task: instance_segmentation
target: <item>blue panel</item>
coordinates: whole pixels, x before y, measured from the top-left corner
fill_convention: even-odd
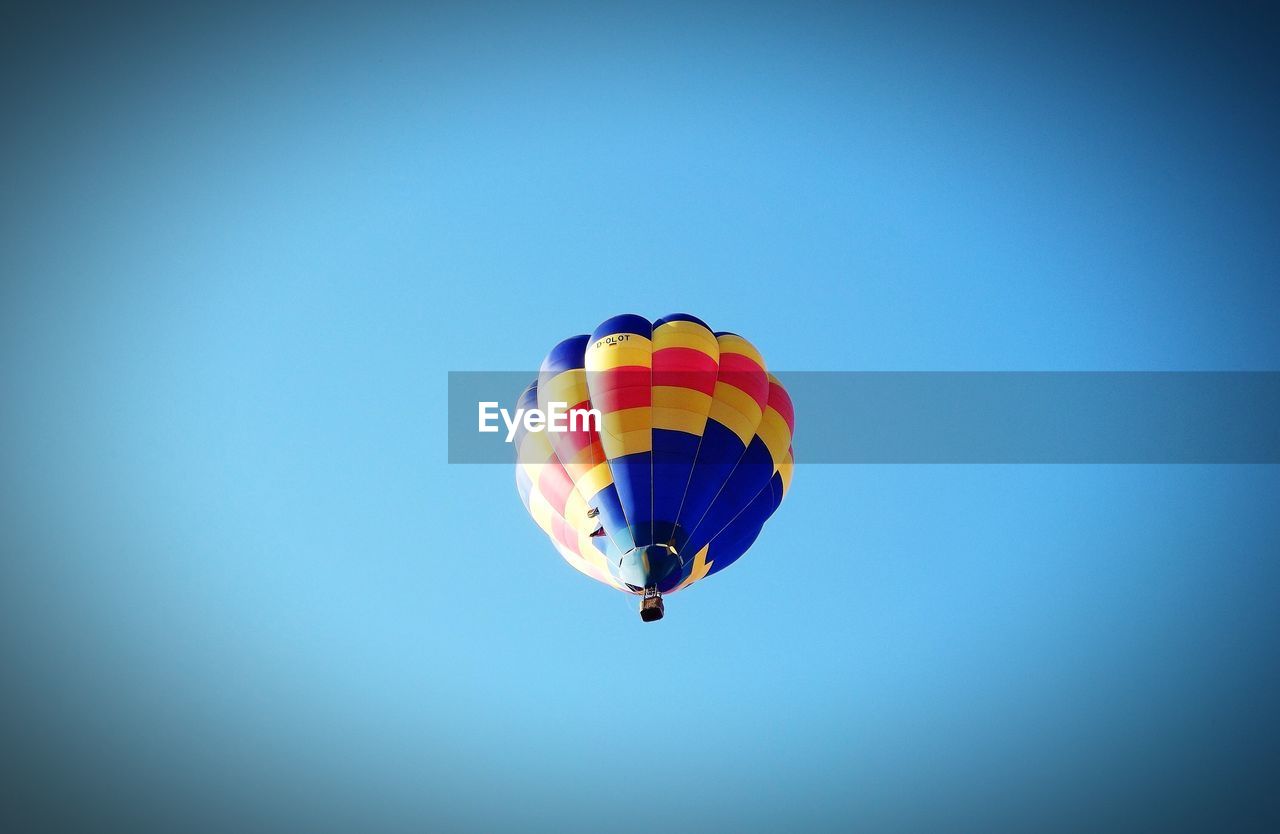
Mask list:
[[[653,432],[653,501],[654,541],[674,543],[676,536],[675,529],[698,451],[701,438],[685,432],[656,428]]]
[[[712,564],[708,576],[715,574],[736,562],[754,543],[762,531],[764,523],[773,511],[771,489],[765,488],[757,499],[752,502],[744,512],[712,541],[709,554]]]
[[[710,327],[702,320],[692,315],[685,313],[672,313],[656,320],[653,325],[654,329],[664,324],[672,322],[690,322],[698,324],[710,331]]]
[[[689,537],[684,546],[686,550],[696,551],[710,541],[750,504],[763,490],[767,490],[774,471],[773,461],[762,439],[756,435],[724,484],[704,516],[689,533]]]
[[[591,335],[591,341],[616,333],[630,333],[650,338],[652,334],[652,325],[648,319],[634,314],[624,314],[610,318],[597,327]]]
[[[708,420],[677,521],[686,534],[692,531],[699,523],[734,470],[745,449],[737,435],[715,420]],[[688,551],[687,542],[677,540],[676,545],[681,554]]]
[[[553,376],[565,371],[584,367],[584,358],[586,346],[590,340],[588,336],[584,334],[567,339],[559,343],[548,353],[541,366],[540,375]]]
[[[599,511],[597,519],[603,526],[616,546],[621,551],[626,551],[634,547],[635,543],[615,485],[609,485],[601,490],[589,503],[590,507]]]
[[[631,539],[638,546],[652,544],[652,512],[653,490],[651,455],[648,451],[609,460],[619,501],[629,523]]]
[[[535,380],[520,396],[517,401],[517,409],[524,410],[534,409],[538,407],[538,402],[537,381]],[[515,439],[518,444],[518,439],[524,435],[523,421],[518,426]]]

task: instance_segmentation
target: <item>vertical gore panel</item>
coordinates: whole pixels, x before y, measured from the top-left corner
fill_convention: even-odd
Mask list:
[[[551,445],[565,470],[590,509],[596,511],[598,520],[620,552],[630,550],[634,545],[598,432],[588,421],[580,421],[574,431],[548,433]],[[550,410],[550,403],[564,403],[568,409],[592,408],[583,356],[590,337],[583,335],[565,341],[556,346],[544,361],[538,380],[538,404],[545,411]]]
[[[652,544],[653,494],[652,467],[652,326],[647,319],[633,315],[622,315],[609,319],[596,328],[585,348],[584,362],[591,403],[601,414],[600,445],[608,464],[631,542],[638,547]]]
[[[676,526],[711,408],[719,364],[719,344],[714,334],[703,322],[685,314],[674,314],[657,320],[653,332],[652,387],[653,407],[653,512],[655,541],[674,543],[677,538]]]
[[[675,545],[682,552],[696,552],[699,548],[691,547],[689,537],[715,502],[739,463],[748,452],[767,405],[769,388],[768,376],[759,353],[749,342],[736,334],[718,334],[719,362],[707,421],[677,521],[679,529]]]

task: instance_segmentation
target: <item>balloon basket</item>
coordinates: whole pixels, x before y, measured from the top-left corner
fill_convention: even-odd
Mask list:
[[[655,586],[646,589],[640,608],[640,615],[643,622],[650,622],[662,619],[664,615],[664,603],[661,595]]]

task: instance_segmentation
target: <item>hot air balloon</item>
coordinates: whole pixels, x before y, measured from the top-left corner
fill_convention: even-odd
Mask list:
[[[569,565],[598,581],[642,598],[639,612],[646,623],[663,617],[664,598],[730,566],[746,552],[782,501],[792,478],[794,414],[790,398],[751,342],[734,333],[716,332],[695,316],[675,313],[652,322],[636,314],[610,317],[590,334],[563,340],[546,355],[538,375],[519,398],[518,409],[597,411],[597,424],[584,420],[562,431],[516,429],[516,484],[527,510]]]

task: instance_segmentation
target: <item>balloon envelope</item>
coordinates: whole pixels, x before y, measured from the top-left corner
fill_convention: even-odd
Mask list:
[[[630,593],[672,593],[727,567],[748,551],[789,488],[793,464],[794,411],[782,384],[769,373],[760,352],[741,335],[712,331],[702,320],[683,313],[652,321],[636,315],[614,316],[588,334],[564,340],[547,353],[536,380],[521,394],[518,409],[597,411],[597,420],[577,419],[561,431],[529,430],[522,424],[516,429],[516,484],[527,510],[569,564],[598,581]]]

